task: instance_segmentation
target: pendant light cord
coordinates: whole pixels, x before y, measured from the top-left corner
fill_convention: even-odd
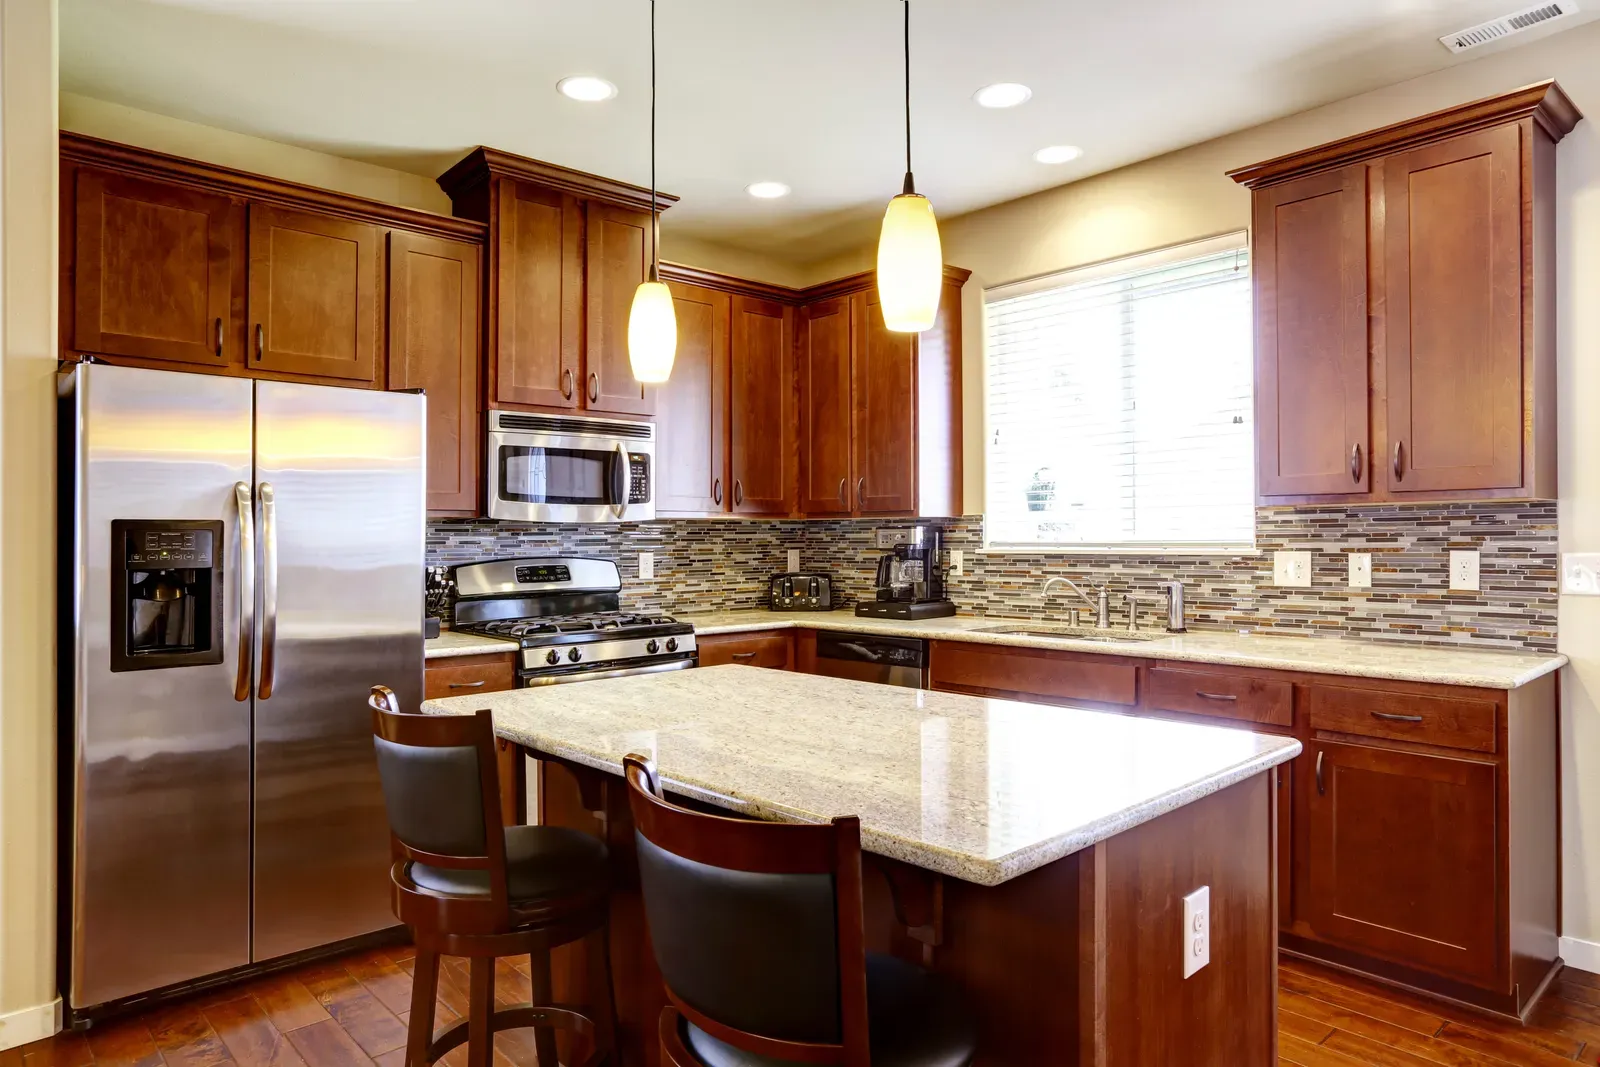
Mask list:
[[[656,0],[650,0],[651,20],[650,49],[651,81],[650,138],[651,193],[652,238],[652,259],[650,267],[649,280],[653,282],[659,281],[659,216],[657,204],[656,173],[656,103],[657,87],[656,64]]]
[[[904,16],[904,71],[905,93],[906,155],[906,171],[903,188],[903,194],[914,194],[914,184],[912,174],[911,149],[911,97],[909,19],[909,0],[902,0]]]

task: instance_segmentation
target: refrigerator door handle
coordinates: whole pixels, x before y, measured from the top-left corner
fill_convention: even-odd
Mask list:
[[[275,515],[275,494],[271,483],[261,482],[258,492],[261,508],[262,532],[262,612],[260,638],[258,699],[267,701],[272,695],[274,685],[278,578],[277,525]]]
[[[255,545],[253,504],[249,483],[240,481],[233,487],[237,511],[239,551],[238,608],[238,636],[236,677],[234,699],[241,703],[250,699],[255,621]]]

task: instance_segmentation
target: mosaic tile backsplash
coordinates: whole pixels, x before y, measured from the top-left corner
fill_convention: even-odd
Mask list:
[[[1057,575],[1111,588],[1113,623],[1125,624],[1124,593],[1143,597],[1142,626],[1157,627],[1164,617],[1159,584],[1175,578],[1185,583],[1190,628],[1359,637],[1431,644],[1554,651],[1556,642],[1558,571],[1556,504],[1469,504],[1257,509],[1257,553],[1236,555],[1078,556],[982,552],[981,517],[941,521],[948,547],[965,551],[965,575],[951,578],[951,596],[966,614],[1064,619],[1076,602],[1060,590],[1047,600],[1038,595],[1045,578]],[[522,525],[481,521],[441,521],[428,524],[428,564],[450,564],[513,556],[563,553],[614,557],[622,570],[626,605],[681,613],[764,607],[767,578],[786,568],[786,550],[800,549],[802,569],[831,573],[846,603],[871,594],[876,558],[873,530],[905,523],[873,520],[809,521],[671,520],[610,526]],[[1311,588],[1281,588],[1272,584],[1272,551],[1305,548],[1314,552]],[[1448,590],[1448,553],[1452,548],[1480,551],[1480,592],[1455,594]],[[1348,589],[1346,552],[1372,553],[1372,588]],[[656,577],[648,581],[637,578],[637,554],[653,551]]]

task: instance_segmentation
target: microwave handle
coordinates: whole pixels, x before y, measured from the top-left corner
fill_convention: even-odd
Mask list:
[[[618,441],[616,445],[618,460],[617,474],[613,478],[614,501],[612,508],[617,518],[622,519],[625,515],[629,501],[629,489],[631,482],[631,458],[623,442]]]

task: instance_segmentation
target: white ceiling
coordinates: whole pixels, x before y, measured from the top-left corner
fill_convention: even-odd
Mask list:
[[[648,184],[648,4],[633,0],[61,0],[61,73],[63,89],[159,113],[434,177],[479,143],[642,184]],[[1457,63],[1435,38],[1522,5],[1510,0],[918,0],[912,5],[914,162],[919,186],[945,218]],[[885,0],[661,0],[659,7],[659,184],[683,199],[667,216],[667,228],[803,264],[870,242],[886,198],[898,191],[903,167],[899,2]],[[617,99],[584,105],[556,95],[555,81],[574,72],[600,74],[620,86]],[[976,88],[1002,79],[1032,86],[1033,100],[1007,112],[980,109],[970,98]],[[1084,147],[1081,161],[1053,168],[1032,161],[1036,148],[1062,142]],[[783,200],[754,201],[743,187],[762,178],[782,180],[795,191]],[[1558,27],[1600,17],[1599,2]],[[1537,29],[1514,40],[1517,45],[1546,34]]]

